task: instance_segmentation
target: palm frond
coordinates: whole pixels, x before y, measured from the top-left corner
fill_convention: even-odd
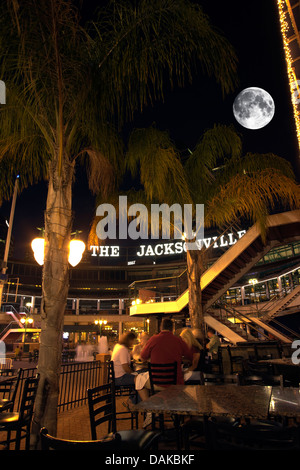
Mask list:
[[[205,227],[220,226],[227,223],[232,223],[244,217],[252,223],[258,222],[262,230],[263,237],[265,235],[267,215],[272,211],[296,209],[300,207],[300,186],[292,179],[285,175],[277,169],[267,168],[252,174],[238,174],[234,176],[224,185],[219,187],[215,194],[205,207]]]
[[[185,0],[142,0],[138,2],[130,2],[123,0],[118,2],[112,1],[104,9],[100,9],[98,19],[91,27],[90,34],[94,38],[94,51],[99,67],[94,72],[99,78],[99,93],[96,101],[104,113],[117,114],[118,118],[125,116],[131,118],[135,110],[142,110],[144,106],[164,97],[165,84],[184,86],[198,70],[214,78],[221,87],[223,94],[233,90],[236,83],[236,67],[237,59],[232,47],[222,34],[213,27],[201,7]]]
[[[242,152],[242,142],[241,137],[236,131],[233,126],[227,126],[215,123],[214,127],[205,131],[195,148],[185,163],[184,167],[192,191],[196,197],[204,202],[208,192],[210,185],[214,184],[215,178],[214,171],[218,166],[222,174],[225,167],[229,164],[234,167]]]
[[[146,129],[137,129],[133,131],[129,139],[128,150],[126,156],[127,166],[134,177],[140,176],[140,181],[144,188],[146,196],[150,201],[154,199],[168,203],[172,201],[182,203],[190,201],[189,189],[179,154],[174,144],[171,140],[168,133],[159,130],[152,126]]]

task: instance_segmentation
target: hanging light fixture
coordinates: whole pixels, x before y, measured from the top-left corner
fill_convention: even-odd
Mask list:
[[[31,245],[34,255],[35,260],[39,263],[37,264],[43,265],[44,263],[44,251],[45,239],[43,238],[36,238],[32,241]]]
[[[81,261],[83,253],[85,249],[85,243],[82,241],[76,238],[74,238],[69,245],[69,253],[68,260],[70,264],[74,267]],[[35,260],[41,265],[45,264],[44,263],[44,257],[45,239],[42,237],[37,237],[32,241],[31,245],[34,255]],[[42,231],[42,234],[44,234],[44,229],[38,229]],[[75,237],[77,236],[77,233],[81,232],[75,232]]]
[[[83,253],[85,249],[85,244],[83,241],[76,239],[72,239],[69,245],[69,256],[68,260],[70,264],[74,267],[75,266],[81,261]]]

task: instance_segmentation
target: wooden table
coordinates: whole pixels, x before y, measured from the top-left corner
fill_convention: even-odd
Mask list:
[[[260,386],[212,385],[208,386],[202,385],[174,385],[169,387],[164,391],[158,393],[152,396],[148,399],[134,406],[135,411],[156,413],[157,414],[164,413],[177,415],[203,416],[207,417],[216,416],[214,417],[228,416],[236,418],[268,419],[269,405],[272,391],[272,387],[266,386]]]

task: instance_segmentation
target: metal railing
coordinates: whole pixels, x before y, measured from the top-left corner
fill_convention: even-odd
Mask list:
[[[3,328],[4,329],[0,331],[0,341],[10,329],[19,328],[20,328],[19,323],[17,321],[13,321],[11,322]]]
[[[139,291],[143,289],[153,291],[153,295],[149,297],[149,300],[156,302],[161,302],[164,297],[168,298],[176,299],[186,290],[188,286],[187,275],[187,269],[186,269],[177,276],[171,276],[141,280],[135,281],[129,285],[129,303],[139,297]]]
[[[229,305],[224,302],[218,302],[214,305],[224,312],[225,316],[228,318],[228,316],[232,316],[240,321],[246,321],[248,326],[259,334],[263,336],[267,339],[269,339],[268,335],[262,332],[260,328],[255,326],[253,323],[253,319],[246,314],[240,312],[236,309],[230,305]],[[287,326],[278,321],[279,320],[272,319],[272,325],[270,325],[273,329],[279,333],[281,333],[291,339],[299,338],[300,337],[299,333],[298,333]],[[260,318],[260,321],[263,322],[263,318]]]
[[[268,335],[262,332],[257,326],[253,325],[251,318],[249,317],[245,314],[241,313],[231,306],[223,302],[218,302],[214,305],[219,310],[221,318],[223,317],[228,320],[233,317],[235,319],[239,321],[239,322],[246,323],[248,327],[256,333],[262,336],[266,339],[269,339]],[[247,340],[249,339],[249,335],[247,329],[243,330],[245,334]]]
[[[58,412],[62,412],[87,403],[87,389],[103,384],[107,381],[108,373],[107,375],[108,369],[106,362],[96,361],[92,361],[88,362],[79,362],[67,364],[63,364],[61,367],[59,386]],[[29,377],[34,377],[38,371],[36,367],[21,370],[20,384],[15,404],[15,411],[18,411],[20,407],[22,395],[25,379]]]

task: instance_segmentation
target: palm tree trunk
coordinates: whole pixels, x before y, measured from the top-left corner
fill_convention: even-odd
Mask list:
[[[203,307],[202,300],[202,296],[201,285],[200,283],[202,274],[204,271],[204,262],[202,250],[187,250],[187,272],[189,292],[189,312],[192,329],[196,328],[201,330],[203,338],[203,342],[205,336]]]
[[[38,445],[40,428],[45,426],[51,435],[56,435],[57,425],[57,409],[59,390],[59,382],[61,367],[63,323],[69,285],[69,275],[68,254],[72,222],[72,183],[74,171],[74,166],[64,164],[60,173],[56,162],[51,162],[45,219],[45,255],[42,286],[41,324],[40,345],[38,367],[40,378],[33,423],[32,442],[33,448]]]

